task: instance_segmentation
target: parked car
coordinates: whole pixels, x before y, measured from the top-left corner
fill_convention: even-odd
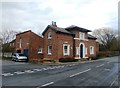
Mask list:
[[[21,53],[14,53],[12,56],[12,60],[15,61],[28,61],[28,58]]]

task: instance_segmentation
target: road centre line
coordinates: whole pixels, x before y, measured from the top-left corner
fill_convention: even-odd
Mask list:
[[[43,87],[53,84],[55,82],[49,82],[51,83],[47,83],[41,86],[42,87]]]
[[[110,69],[106,68],[107,69],[103,69],[106,71],[110,71]]]
[[[102,64],[96,67],[97,68],[103,66],[105,64]]]
[[[69,77],[73,77],[80,74],[90,71],[92,69],[87,69],[87,70],[74,74]]]

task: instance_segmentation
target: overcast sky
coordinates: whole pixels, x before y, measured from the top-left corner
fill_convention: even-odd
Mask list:
[[[2,2],[2,27],[3,31],[7,29],[11,29],[15,30],[24,31],[28,29],[31,29],[32,31],[38,33],[36,32],[42,33],[44,29],[45,29],[47,25],[51,24],[52,20],[56,22],[58,27],[67,27],[71,25],[75,25],[78,26],[92,30],[103,27],[110,27],[114,29],[118,29],[118,1],[120,0],[42,0],[36,1],[34,0],[30,2],[13,2],[9,0],[9,2]],[[1,21],[1,17],[0,19]]]

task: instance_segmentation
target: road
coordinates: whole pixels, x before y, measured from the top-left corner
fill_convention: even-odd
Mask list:
[[[120,57],[110,57],[112,58],[107,58],[95,61],[81,62],[69,63],[52,65],[54,64],[48,65],[34,64],[22,62],[4,61],[2,61],[2,84],[3,88],[5,87],[3,86],[15,86],[10,88],[17,88],[17,86],[23,86],[20,88],[26,88],[28,85],[28,88],[36,88],[46,87],[50,88],[51,85],[51,88],[52,88],[55,86],[76,86],[87,87],[94,86],[99,87],[101,86],[114,87],[112,86],[117,87],[119,83],[118,82],[118,77],[120,74],[118,73],[119,71],[120,65],[118,65],[120,61],[120,59],[118,62],[118,60]]]

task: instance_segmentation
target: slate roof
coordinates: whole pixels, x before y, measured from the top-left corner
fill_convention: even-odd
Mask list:
[[[78,30],[82,32],[92,32],[90,30],[80,27],[79,27],[75,25],[72,25],[68,27],[67,26],[66,30]]]
[[[54,31],[58,33],[62,33],[71,35],[75,35],[74,34],[66,30],[64,29],[66,28],[62,28],[51,25],[48,25],[44,31],[43,31],[42,35],[44,35],[46,31],[50,28]]]
[[[16,34],[17,35],[23,34],[28,32],[32,32],[33,31],[30,30],[26,31]]]
[[[88,35],[88,39],[97,39],[97,38],[89,34]]]
[[[78,30],[84,32],[92,32],[90,30],[83,28],[73,25],[66,28],[62,28],[51,25],[48,25],[44,31],[43,31],[42,35],[44,35],[46,31],[50,28],[57,33],[61,33],[71,35],[76,35],[73,33],[69,31],[71,30]],[[97,38],[89,34],[88,35],[88,39],[97,39]]]

